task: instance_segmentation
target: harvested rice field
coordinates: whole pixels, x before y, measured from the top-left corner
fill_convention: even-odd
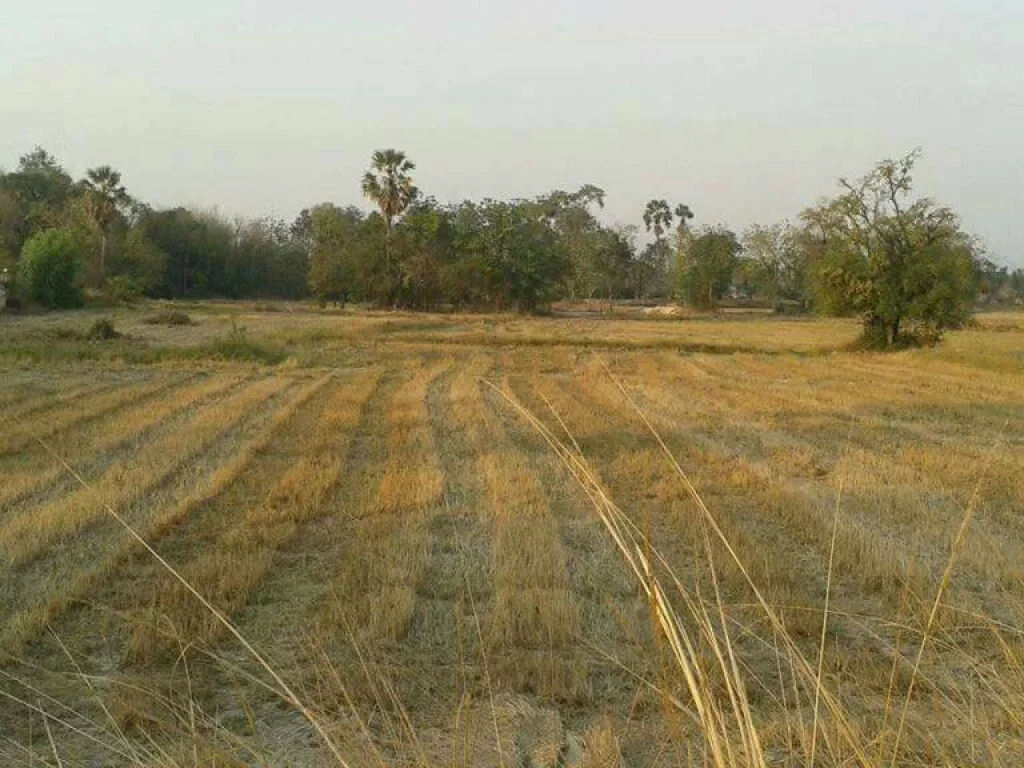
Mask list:
[[[98,317],[88,312],[0,318],[0,764],[32,766],[643,766],[1024,766],[1024,314],[986,314],[936,347],[884,354],[850,351],[854,321],[725,316],[676,319],[414,315],[219,304],[184,306],[194,322],[178,327],[146,323],[147,308],[107,313],[122,337],[90,342],[78,334]]]

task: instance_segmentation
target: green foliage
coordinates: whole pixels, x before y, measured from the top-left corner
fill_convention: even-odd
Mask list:
[[[807,251],[800,242],[800,232],[786,221],[769,226],[752,225],[743,235],[743,251],[736,275],[736,285],[753,297],[768,300],[776,311],[781,311],[784,301],[804,303],[808,280],[808,266]]]
[[[131,277],[124,274],[111,278],[104,283],[102,290],[103,300],[110,305],[131,304],[139,300],[142,296],[142,287]]]
[[[431,198],[413,204],[407,211],[400,224],[394,246],[399,275],[398,302],[403,306],[421,309],[435,308],[442,301],[441,273],[445,260],[452,256],[451,245],[452,237],[450,211],[440,206]]]
[[[912,170],[920,154],[915,151],[903,158],[879,162],[872,172],[855,182],[841,180],[842,194],[802,213],[808,242],[813,244],[812,282],[816,309],[829,314],[859,314],[864,320],[864,343],[878,348],[937,341],[945,330],[965,323],[978,288],[975,270],[976,245],[960,228],[956,214],[926,198],[912,199]]]
[[[665,296],[670,292],[667,285],[670,279],[672,255],[672,250],[667,239],[662,238],[648,244],[637,256],[631,268],[634,289],[636,298],[648,298],[652,296]]]
[[[296,299],[307,295],[306,275],[309,245],[308,222],[303,220],[290,226],[281,221],[268,218],[229,221],[215,212],[199,213],[182,208],[162,211],[142,210],[137,224],[125,239],[126,263],[124,267],[134,274],[146,276],[142,282],[148,295],[164,298],[201,298],[215,296],[234,298],[258,297]]]
[[[49,229],[35,235],[24,244],[19,266],[18,283],[29,299],[49,308],[65,308],[81,306],[83,302],[83,295],[79,277],[81,273],[80,244],[74,233],[65,229]]]
[[[17,274],[18,262],[14,255],[7,251],[0,248],[0,284],[5,284],[9,291]]]
[[[1024,304],[1024,269],[1020,268],[1012,271],[1006,266],[997,264],[986,258],[977,258],[975,264],[975,278],[977,282],[981,301],[987,304],[1003,305]]]
[[[370,169],[364,175],[362,182],[363,194],[378,206],[387,226],[388,234],[392,231],[396,218],[400,217],[419,194],[408,173],[415,169],[415,164],[407,158],[404,152],[392,149],[374,151]]]
[[[666,199],[652,199],[646,205],[643,217],[646,230],[653,233],[655,239],[639,254],[632,268],[636,297],[667,296],[673,292],[673,249],[665,235],[670,232],[675,217],[679,218],[675,239],[675,257],[677,278],[680,271],[683,258],[692,240],[688,227],[694,215],[688,204],[679,204],[673,209]]]
[[[74,185],[71,178],[57,162],[54,157],[40,147],[36,147],[33,151],[21,157],[16,171],[0,175],[0,249],[12,254],[18,254],[27,240],[33,235],[45,229],[64,226],[63,209],[74,194]]]
[[[635,252],[633,229],[626,227],[615,229],[601,228],[596,234],[596,241],[591,263],[591,278],[594,294],[598,293],[610,301],[614,298],[628,295]]]
[[[361,282],[361,266],[371,260],[372,246],[368,242],[369,236],[363,214],[355,208],[342,209],[327,202],[302,212],[294,228],[301,233],[309,248],[308,283],[313,294],[321,303],[332,302],[342,302],[357,297],[357,287]]]
[[[83,206],[90,223],[98,235],[99,247],[96,251],[91,270],[93,283],[101,286],[107,275],[107,257],[110,238],[114,225],[122,222],[123,212],[131,204],[131,199],[126,190],[121,184],[121,174],[109,166],[105,165],[87,171],[85,179],[81,181]]]
[[[694,214],[689,206],[685,204],[678,204],[673,211],[675,216],[679,219],[679,228],[684,229],[688,227],[688,222],[694,218]]]
[[[656,240],[660,240],[663,236],[671,227],[673,216],[672,210],[668,202],[663,199],[652,199],[647,204],[644,213],[643,218],[646,229],[654,233]]]
[[[479,204],[464,202],[454,213],[454,244],[460,258],[468,257],[478,271],[466,277],[479,282],[486,304],[492,308],[532,312],[550,302],[570,267],[565,254],[556,247],[557,236],[545,212],[545,200],[496,201],[488,199]]]
[[[409,174],[416,167],[403,152],[392,149],[374,151],[370,170],[363,175],[362,186],[364,196],[376,204],[385,223],[385,231],[381,252],[383,260],[375,272],[376,281],[375,293],[381,294],[381,303],[394,304],[398,301],[402,283],[401,266],[392,243],[396,220],[404,213],[418,196],[418,191]]]
[[[739,255],[742,249],[735,233],[722,227],[715,227],[706,229],[692,240],[682,257],[680,268],[680,295],[687,304],[704,308],[711,308],[722,298],[731,286]]]
[[[226,298],[294,299],[313,294],[321,303],[355,301],[418,309],[453,307],[541,312],[558,298],[679,297],[697,306],[711,307],[729,291],[769,301],[776,308],[803,308],[811,298],[816,310],[831,314],[861,314],[868,334],[889,344],[940,336],[942,330],[964,322],[972,296],[980,289],[987,302],[1024,302],[1024,275],[975,258],[976,248],[950,212],[927,201],[910,201],[910,171],[917,156],[880,163],[873,173],[854,184],[843,181],[843,194],[803,213],[803,226],[753,227],[745,233],[740,260],[735,235],[721,228],[692,233],[690,206],[656,198],[648,202],[642,218],[654,241],[637,250],[635,229],[607,227],[599,219],[606,192],[590,183],[574,191],[557,190],[535,198],[442,204],[431,198],[422,199],[410,175],[416,167],[400,150],[375,151],[361,188],[378,210],[370,214],[326,203],[306,209],[290,225],[274,218],[242,219],[184,209],[154,210],[129,198],[118,172],[107,166],[93,168],[76,184],[48,152],[37,147],[10,173],[0,173],[0,264],[15,273],[26,296],[39,295],[47,305],[80,303],[82,282],[111,302],[133,301],[141,295],[171,299]],[[60,230],[60,258],[35,254],[26,264],[16,258],[35,235]]]
[[[491,288],[500,308],[513,307],[520,311],[532,311],[551,300],[569,266],[565,257],[556,247],[556,235],[549,223],[537,217],[532,203],[525,201],[504,202],[500,201],[486,201],[482,209],[484,225],[481,241],[487,262]]]
[[[602,210],[605,196],[604,190],[589,183],[571,194],[560,190],[538,199],[545,210],[545,214],[556,234],[558,247],[568,266],[565,278],[565,291],[570,299],[599,296],[607,297],[621,291],[629,277],[615,258],[619,252],[614,249],[615,233],[601,225],[592,209]]]
[[[165,279],[167,263],[167,256],[147,235],[144,229],[137,226],[130,229],[113,250],[109,262],[109,269],[112,276],[111,281],[120,278],[127,278],[137,287],[140,293],[150,293],[157,289]]]

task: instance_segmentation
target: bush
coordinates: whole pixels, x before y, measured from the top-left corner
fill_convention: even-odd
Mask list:
[[[20,285],[30,299],[49,308],[64,308],[77,307],[83,305],[83,294],[79,278],[81,270],[80,253],[80,244],[74,233],[66,229],[49,229],[35,235],[24,244],[19,268],[18,279]]]
[[[95,321],[84,335],[85,340],[96,341],[110,340],[119,338],[123,335],[115,329],[112,322],[108,319],[104,318]]]
[[[96,320],[85,332],[73,328],[63,327],[57,327],[49,329],[43,333],[45,339],[52,341],[83,342],[88,341],[106,341],[120,338],[124,335],[116,330],[111,320],[104,318]]]
[[[167,309],[147,316],[142,322],[152,325],[183,326],[190,326],[196,324],[188,314],[180,310],[173,310]]]
[[[268,365],[276,365],[282,362],[287,358],[287,354],[283,348],[272,344],[257,342],[245,337],[230,336],[214,341],[209,348],[209,356],[217,359],[240,362],[253,362]]]
[[[227,337],[215,340],[208,348],[209,356],[219,359],[241,362],[254,362],[269,365],[275,365],[284,361],[287,357],[287,352],[278,345],[252,340],[248,335],[245,328],[236,324],[233,319],[231,332]]]
[[[142,290],[137,281],[128,276],[120,275],[109,279],[103,287],[102,292],[104,301],[110,305],[131,304],[139,300],[142,295]]]

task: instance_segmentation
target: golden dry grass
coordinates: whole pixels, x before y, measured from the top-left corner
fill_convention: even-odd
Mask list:
[[[0,759],[17,766],[45,762],[157,765],[233,764],[314,765],[336,760],[315,733],[330,732],[353,764],[558,765],[811,765],[924,765],[1015,766],[1024,763],[1024,337],[1019,315],[986,315],[936,348],[884,355],[842,351],[857,326],[844,321],[707,318],[676,320],[545,318],[255,311],[245,306],[199,305],[185,330],[150,326],[127,310],[114,319],[143,345],[202,345],[240,321],[252,337],[286,345],[292,362],[275,369],[207,361],[139,367],[103,361],[8,367],[0,411],[14,427],[0,437],[1,650],[16,655],[0,668]],[[104,504],[125,515],[189,582],[289,671],[318,710],[315,728],[284,715],[226,627],[106,519]],[[86,318],[15,320],[11,338]],[[89,488],[72,486],[50,448],[80,470]]]
[[[118,412],[113,417],[90,423],[80,432],[61,435],[60,448],[67,456],[105,457],[120,446],[132,444],[153,429],[162,425],[180,411],[191,408],[206,399],[217,397],[230,388],[239,385],[239,378],[231,376],[212,376],[169,393],[163,390],[156,392],[157,401],[151,402],[151,397],[143,397],[131,403],[126,412]],[[64,474],[64,468],[53,465],[52,458],[36,444],[19,452],[19,460],[5,471],[5,484],[0,490],[0,506],[7,505],[55,481]]]
[[[45,548],[59,544],[61,539],[74,535],[103,514],[100,501],[115,507],[122,505],[164,480],[183,462],[203,449],[215,436],[264,400],[280,391],[286,382],[273,378],[268,378],[257,382],[213,407],[200,412],[196,418],[165,438],[146,445],[138,452],[117,462],[106,471],[97,483],[88,488],[83,488],[39,509],[31,509],[5,520],[0,536],[0,563],[9,568],[15,567],[40,554]]]
[[[358,544],[337,567],[333,581],[332,598],[323,606],[318,619],[323,632],[350,638],[361,647],[393,647],[404,639],[409,629],[415,606],[416,590],[423,573],[427,556],[425,527],[432,508],[440,502],[443,480],[429,424],[426,397],[429,383],[444,372],[450,363],[444,362],[438,364],[412,365],[389,399],[384,416],[386,462],[378,468],[375,493],[367,493],[354,508],[346,511],[353,519],[349,530],[359,537]]]

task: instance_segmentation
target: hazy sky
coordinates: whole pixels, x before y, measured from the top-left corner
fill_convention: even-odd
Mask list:
[[[217,206],[227,214],[294,216],[302,207],[324,200],[360,204],[359,179],[374,148],[401,147],[418,163],[417,183],[438,198],[529,196],[591,182],[607,189],[607,219],[638,224],[644,202],[653,196],[690,204],[700,223],[726,222],[737,229],[786,217],[834,190],[836,176],[862,174],[877,160],[923,146],[919,188],[953,207],[1004,263],[1024,264],[1024,237],[1019,206],[1024,202],[1024,3],[1020,0],[780,0],[471,2],[460,0],[351,2],[347,0],[4,0],[0,41],[0,165],[10,167],[37,142],[53,152],[76,177],[89,166],[108,163],[121,170],[130,193],[156,205]]]

